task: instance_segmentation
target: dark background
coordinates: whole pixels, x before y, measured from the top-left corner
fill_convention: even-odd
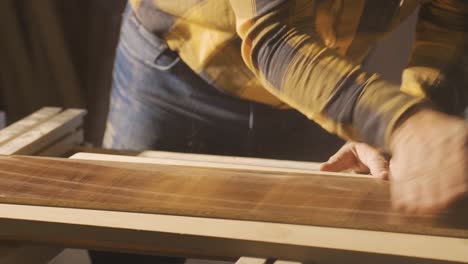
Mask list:
[[[6,111],[9,124],[44,106],[54,106],[86,108],[88,112],[85,127],[86,140],[95,144],[100,144],[103,132],[107,111],[108,97],[114,53],[118,37],[121,16],[126,0],[0,0],[0,109]]]

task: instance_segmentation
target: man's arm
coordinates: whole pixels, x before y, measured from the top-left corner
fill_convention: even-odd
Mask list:
[[[392,184],[392,197],[396,207],[410,212],[421,213],[445,209],[454,202],[468,195],[468,126],[463,120],[425,109],[421,109],[406,116],[398,125],[396,130],[391,134],[391,149],[393,156],[390,167]],[[420,97],[427,97],[446,113],[461,114],[467,103],[467,81],[465,72],[468,67],[467,55],[468,5],[466,1],[445,0],[428,3],[422,7],[417,28],[417,35],[409,67],[404,73],[402,90]],[[374,168],[381,163],[382,156],[374,149],[362,147],[360,152],[354,151],[360,144],[350,143],[327,162],[321,165],[323,170],[331,171],[354,168],[357,164],[365,168]]]
[[[468,1],[434,1],[424,4],[419,13],[412,53],[408,64],[403,74],[403,82],[401,90],[418,97],[426,97],[430,100],[440,109],[447,113],[458,115],[463,115],[467,106],[468,94],[468,41]],[[355,169],[361,167],[365,171],[375,167],[380,164],[383,157],[378,151],[360,143],[349,143],[328,161],[322,165],[324,171],[335,171]],[[360,151],[354,151],[357,147]]]
[[[362,140],[377,146],[388,146],[388,138],[396,122],[402,114],[418,102],[418,100],[399,91],[397,87],[381,79],[377,76],[366,73],[360,67],[325,46],[315,31],[315,1],[273,0],[231,0],[231,4],[236,14],[238,32],[243,41],[242,46],[242,53],[244,60],[251,70],[262,80],[264,85],[270,92],[318,123],[329,131],[349,139]]]

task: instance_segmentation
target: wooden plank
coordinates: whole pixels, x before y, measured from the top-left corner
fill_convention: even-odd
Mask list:
[[[79,145],[84,142],[84,134],[83,129],[79,129],[79,130],[66,135],[60,139],[56,142],[37,153],[36,156],[53,157],[62,157],[68,153],[70,153],[74,147]]]
[[[82,125],[84,115],[87,111],[78,109],[68,109],[37,126],[33,129],[10,141],[0,147],[0,154],[7,155],[20,154],[31,155],[57,140],[64,135],[73,131]]]
[[[4,144],[5,142],[14,138],[29,130],[39,124],[55,115],[61,111],[61,108],[53,107],[44,107],[30,115],[20,120],[1,130],[0,131],[0,145]]]
[[[98,148],[85,144],[87,145],[73,147],[73,151],[72,154],[74,154],[82,152],[87,153],[102,154],[117,155],[132,156],[136,156],[142,152],[140,151],[127,150],[113,149]]]
[[[244,257],[242,257],[238,259],[235,264],[266,264],[267,260],[268,259],[262,258]]]
[[[206,168],[231,169],[242,170],[254,170],[260,172],[307,173],[315,173],[318,171],[314,169],[295,168],[291,165],[286,167],[277,166],[271,167],[268,165],[272,164],[272,160],[265,160],[265,164],[262,164],[262,159],[255,159],[255,165],[249,165],[242,163],[235,163],[231,164],[226,162],[212,162],[203,160],[203,154],[198,160],[182,159],[137,157],[131,157],[120,155],[99,154],[93,153],[76,153],[70,158],[82,160],[98,160],[105,161],[128,162],[134,163],[155,164],[165,165],[186,166]],[[369,178],[373,176],[362,174],[341,173],[325,172],[319,172],[323,175],[343,176],[362,177]],[[277,162],[280,164],[285,161],[279,160]]]
[[[466,219],[466,211],[460,211],[455,215],[431,215],[411,216],[392,210],[388,182],[376,179],[322,175],[318,173],[282,173],[270,172],[266,173],[244,170],[222,169],[100,161],[58,159],[17,156],[2,156],[0,160],[0,202],[50,206],[55,206],[190,216],[322,226],[420,234],[450,236],[468,238],[467,222],[452,224],[450,216],[457,220]]]
[[[301,262],[294,261],[278,260],[273,263],[275,264],[301,264]]]
[[[201,154],[179,153],[174,152],[154,151],[144,151],[137,156],[141,157],[176,160],[196,162],[211,163],[231,164],[251,166],[258,167],[265,167],[287,169],[310,171],[319,171],[320,163],[312,162],[305,162],[293,161],[270,159],[251,158],[230,156],[209,155]]]
[[[468,243],[467,239],[347,229],[232,220],[151,214],[117,212],[94,210],[0,204],[0,239],[41,242],[61,245],[72,248],[84,248],[171,255],[225,259],[237,259],[244,255],[261,258],[278,258],[305,262],[328,263],[360,263],[363,259],[367,263],[445,263],[445,261],[468,262]]]

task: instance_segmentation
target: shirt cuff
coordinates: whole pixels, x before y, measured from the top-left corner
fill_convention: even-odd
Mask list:
[[[356,130],[360,138],[365,142],[388,151],[389,151],[390,139],[392,133],[401,117],[413,107],[427,103],[423,98],[415,97],[400,91],[399,86],[391,84],[381,79],[375,79],[370,81],[362,93],[355,107],[353,121],[353,126]]]

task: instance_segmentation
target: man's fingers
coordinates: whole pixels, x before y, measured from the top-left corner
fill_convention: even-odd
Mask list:
[[[367,165],[369,168],[371,174],[376,177],[381,179],[388,180],[389,176],[389,166],[388,162],[384,157],[379,154],[377,155],[379,156],[372,157],[367,160],[362,162]]]
[[[351,169],[352,166],[348,166],[348,163],[346,162],[343,163],[342,160],[330,160],[326,162],[320,164],[320,168],[319,166],[320,171],[333,172],[339,172]]]
[[[330,156],[329,160],[321,164],[320,165],[320,170],[323,171],[334,172],[338,172],[346,170],[354,169],[356,165],[356,160],[355,153],[352,148],[351,144],[346,144],[335,154],[331,157]]]
[[[374,148],[368,145],[364,144],[356,144],[356,152],[361,164],[362,164],[369,169],[370,173],[374,176],[378,178],[385,179],[389,179],[389,164],[387,160],[381,152]]]
[[[326,162],[322,163],[320,166],[320,171],[340,172],[338,171],[352,170],[358,173],[370,173],[378,178],[384,179],[388,179],[389,175],[389,167],[387,159],[376,149],[368,145],[360,143],[349,143],[344,146]]]

